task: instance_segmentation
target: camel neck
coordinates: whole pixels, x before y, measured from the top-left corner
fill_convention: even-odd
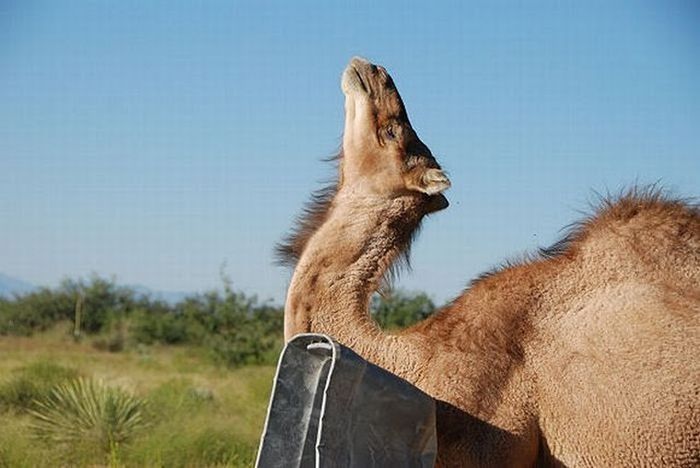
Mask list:
[[[305,332],[327,333],[367,358],[376,361],[370,354],[377,350],[379,341],[396,338],[385,335],[369,315],[369,301],[390,266],[408,245],[422,218],[416,204],[416,198],[407,196],[388,200],[370,197],[345,196],[341,191],[333,201],[327,219],[310,238],[299,260],[290,284],[285,307],[285,336],[288,340],[295,334]]]

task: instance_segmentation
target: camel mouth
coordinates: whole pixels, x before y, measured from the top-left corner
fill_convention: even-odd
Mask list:
[[[345,95],[372,95],[371,83],[373,74],[378,70],[377,66],[362,57],[353,57],[343,72],[341,80],[341,88]]]
[[[442,193],[439,193],[434,195],[427,195],[428,203],[426,207],[428,214],[443,210],[449,207],[450,204],[448,200]]]

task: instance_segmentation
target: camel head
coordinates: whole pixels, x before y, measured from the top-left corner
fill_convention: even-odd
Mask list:
[[[381,207],[392,206],[397,209],[410,210],[412,222],[406,224],[406,232],[413,233],[424,215],[446,208],[449,204],[442,192],[450,187],[450,182],[429,149],[419,138],[410,123],[405,107],[392,79],[384,68],[373,64],[364,59],[355,57],[351,60],[342,76],[341,87],[345,96],[345,124],[342,150],[339,156],[339,179],[331,186],[314,194],[291,234],[276,248],[280,264],[295,265],[313,234],[328,220],[329,214],[337,199],[351,200],[355,207]]]
[[[355,194],[388,198],[410,195],[417,199],[427,213],[448,207],[448,201],[441,193],[450,186],[450,182],[429,149],[419,138],[411,125],[404,105],[391,77],[383,67],[373,64],[362,58],[355,57],[349,63],[342,76],[341,87],[345,95],[345,124],[343,140],[343,155],[340,166],[339,190],[350,190]]]

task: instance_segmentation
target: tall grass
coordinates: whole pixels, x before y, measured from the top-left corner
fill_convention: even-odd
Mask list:
[[[13,411],[25,411],[31,409],[37,400],[47,397],[52,388],[57,385],[78,377],[78,373],[75,369],[58,365],[45,360],[41,360],[19,368],[0,381],[0,412]]]
[[[132,466],[165,466],[169,467],[204,466],[229,466],[236,467],[251,466],[254,460],[257,439],[262,421],[261,405],[268,395],[269,387],[260,393],[256,385],[261,375],[266,383],[270,376],[267,372],[261,374],[257,369],[243,369],[239,371],[245,386],[235,385],[203,385],[186,378],[170,379],[147,394],[149,412],[155,423],[149,430],[149,436],[136,441],[121,458]],[[181,428],[174,432],[173,427]]]

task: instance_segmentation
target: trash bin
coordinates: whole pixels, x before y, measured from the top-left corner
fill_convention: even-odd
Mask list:
[[[280,358],[255,467],[263,468],[434,467],[437,446],[435,426],[435,403],[433,399],[411,384],[389,372],[366,361],[351,350],[325,335],[315,334],[300,334],[288,342]]]

